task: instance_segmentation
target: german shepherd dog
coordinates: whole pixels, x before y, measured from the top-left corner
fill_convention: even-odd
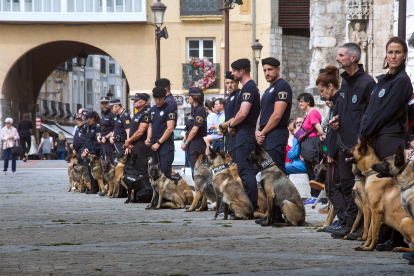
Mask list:
[[[246,159],[247,162],[251,164],[256,164],[261,170],[261,184],[267,196],[268,210],[267,220],[265,226],[278,225],[285,226],[290,225],[299,226],[304,225],[306,213],[305,207],[299,193],[294,185],[286,176],[274,163],[267,152],[257,144],[251,153]],[[276,205],[280,207],[287,223],[277,223],[273,224],[274,214]]]
[[[161,171],[159,164],[155,165],[151,165],[149,168],[151,183],[153,190],[153,195],[150,204],[147,208],[148,210],[152,206],[158,192],[159,198],[158,205],[156,209],[164,208],[181,209],[185,208],[186,204],[185,204],[187,199],[182,191],[175,185],[173,181],[166,177]],[[162,203],[163,198],[170,201]]]
[[[377,177],[381,178],[384,177],[392,177],[399,187],[401,191],[401,202],[403,207],[411,219],[414,220],[414,169],[411,162],[409,158],[411,154],[409,150],[405,150],[399,146],[396,153],[396,155],[385,158],[382,163],[375,164],[371,166],[374,171],[378,172]]]
[[[201,211],[206,209],[207,205],[207,199],[211,202],[216,202],[216,195],[213,184],[213,172],[211,168],[211,164],[205,154],[201,154],[196,151],[195,154],[197,159],[195,164],[194,173],[194,187],[196,192],[190,208],[185,210],[185,212],[189,212],[194,211],[199,200],[202,198],[202,200],[200,208],[195,210],[196,211]]]
[[[78,162],[77,158],[75,154],[74,154],[67,156],[65,159],[65,161],[69,163],[68,169],[69,185],[69,190],[68,188],[67,192],[70,192],[72,188],[73,181],[72,176],[73,165]],[[78,190],[78,187],[76,187],[76,182],[75,185],[76,190]]]
[[[236,218],[243,219],[245,220],[254,218],[254,210],[253,206],[245,192],[238,182],[234,177],[227,166],[223,158],[221,157],[219,148],[217,148],[214,152],[211,148],[208,156],[208,159],[211,164],[213,171],[213,178],[214,188],[216,195],[216,210],[215,215],[211,220],[216,220],[219,214],[222,202],[224,206],[224,220],[228,219],[228,214],[229,208],[233,211]]]
[[[127,161],[127,156],[126,156],[123,154],[118,160],[118,161],[115,167],[114,180],[114,186],[112,195],[113,199],[117,193],[118,197],[119,197],[119,190],[121,185],[126,189],[128,189],[127,185],[124,183],[123,178],[124,168]]]
[[[76,163],[73,164],[73,169],[71,172],[71,177],[72,179],[75,183],[75,188],[77,185],[77,190],[74,190],[82,193],[91,189],[91,180],[88,171],[86,167],[81,165],[76,162]]]
[[[99,193],[103,192],[104,190],[104,176],[103,172],[101,168],[101,159],[100,157],[93,154],[88,154],[86,157],[86,159],[89,164],[91,168],[91,173],[94,178],[98,181],[99,185]]]
[[[193,197],[193,193],[191,189],[184,179],[176,172],[172,169],[171,176],[172,177],[174,182],[177,186],[184,194],[186,198],[186,205],[191,205],[193,201],[194,195]]]
[[[370,251],[374,250],[377,243],[379,230],[381,222],[386,224],[391,227],[400,232],[409,242],[414,243],[414,222],[403,208],[401,201],[401,192],[397,184],[390,178],[379,178],[371,166],[375,164],[380,163],[378,158],[375,154],[374,149],[368,145],[367,137],[363,137],[361,143],[352,148],[347,149],[345,152],[348,160],[354,162],[366,177],[365,186],[365,192],[367,203],[371,212],[371,222],[366,242],[361,246],[355,248],[355,250],[362,251]],[[397,252],[414,252],[414,248],[397,247],[392,251]],[[399,168],[402,167],[400,162],[397,162]],[[386,164],[390,164],[390,158]]]
[[[105,158],[101,160],[101,164],[100,164],[104,179],[108,184],[108,193],[104,196],[109,196],[113,195],[114,191],[114,186],[115,170],[115,166],[111,164],[110,160],[106,157]]]

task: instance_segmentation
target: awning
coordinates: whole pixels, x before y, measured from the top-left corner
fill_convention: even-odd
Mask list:
[[[67,143],[73,143],[73,137],[72,132],[69,132],[70,130],[69,131],[70,127],[73,131],[73,128],[71,127],[65,126],[61,126],[53,125],[49,124],[41,123],[41,126],[56,134],[59,134],[59,132],[62,132],[67,140]]]

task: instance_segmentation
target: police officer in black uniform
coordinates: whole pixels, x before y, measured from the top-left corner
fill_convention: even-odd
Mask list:
[[[166,90],[167,94],[167,95],[165,98],[165,102],[169,104],[174,110],[177,116],[177,104],[175,99],[171,93],[170,90],[171,85],[170,80],[163,78],[156,80],[155,85],[157,87],[162,87]]]
[[[152,91],[155,104],[150,110],[149,124],[150,123],[147,133],[147,139],[144,143],[152,148],[152,159],[153,165],[160,164],[160,169],[165,175],[167,177],[171,179],[172,164],[174,159],[174,137],[173,133],[176,120],[176,115],[174,110],[170,105],[165,102],[166,90],[162,87],[155,87]]]
[[[77,157],[79,164],[84,165],[84,161],[81,155],[82,155],[82,149],[84,145],[86,140],[87,126],[83,121],[82,116],[81,114],[80,114],[75,115],[75,116],[78,126],[75,133],[73,147],[74,152],[77,156]]]
[[[195,167],[196,157],[195,152],[204,153],[206,149],[206,145],[203,137],[207,136],[207,128],[206,113],[204,107],[204,95],[203,90],[197,87],[193,87],[189,89],[189,103],[194,107],[187,121],[186,126],[186,134],[182,142],[181,147],[183,151],[187,150],[190,164],[193,170]]]
[[[115,124],[116,120],[113,119],[117,116],[111,112],[109,106],[109,101],[110,101],[108,97],[101,97],[100,101],[101,105],[101,110],[102,108],[100,127],[101,125],[101,134],[98,138],[98,143],[100,143],[101,150],[100,151],[101,157],[103,158],[107,157],[113,165],[114,163],[114,159],[113,154],[114,150],[109,140],[109,138],[113,135],[113,131]]]
[[[219,125],[220,130],[223,134],[228,127],[228,124],[233,120],[235,115],[234,112],[236,100],[240,92],[239,85],[239,81],[235,81],[232,72],[226,72],[225,77],[225,83],[227,91],[229,94],[226,101],[225,110],[225,121]],[[235,141],[236,143],[235,137],[233,134],[226,132],[226,144],[225,149],[227,153],[231,156],[233,160],[236,160]]]
[[[112,137],[111,136],[110,141],[113,145],[115,149],[116,154],[115,155],[118,160],[120,158],[124,151],[123,147],[127,139],[129,139],[130,123],[131,119],[126,110],[122,108],[121,100],[117,99],[111,99],[110,104],[111,112],[116,114],[116,121]]]
[[[138,158],[136,159],[135,166],[136,170],[142,175],[149,181],[147,156],[148,148],[145,144],[145,140],[147,139],[147,130],[149,126],[149,113],[146,107],[146,103],[149,98],[148,94],[140,93],[136,93],[132,99],[130,99],[134,101],[134,107],[137,111],[134,115],[131,121],[130,134],[130,138],[125,141],[125,146],[133,150],[134,154],[138,155]]]
[[[240,81],[243,86],[237,99],[234,114],[234,120],[229,123],[228,130],[231,134],[235,128],[236,132],[236,162],[238,166],[238,172],[243,184],[245,191],[252,203],[254,208],[258,209],[257,203],[258,191],[254,167],[246,162],[246,157],[250,155],[256,144],[255,135],[255,130],[257,121],[260,111],[260,95],[256,84],[250,77],[250,61],[247,59],[240,59],[232,63],[232,73],[236,81]]]
[[[370,96],[375,84],[375,82],[371,76],[364,71],[363,65],[357,65],[361,56],[361,48],[355,43],[350,42],[342,45],[338,52],[337,60],[339,68],[343,68],[345,72],[341,74],[342,80],[340,98],[333,111],[334,116],[330,122],[335,130],[339,121],[339,134],[344,145],[349,148],[356,145],[361,122],[363,114],[368,105]],[[340,228],[332,232],[332,237],[339,238],[343,237],[350,232],[356,218],[358,212],[358,208],[353,199],[352,192],[355,177],[352,171],[352,164],[345,161],[345,157],[341,149],[338,153],[338,164],[340,171],[341,186],[347,206],[346,219],[346,224],[341,226]]]
[[[82,150],[82,157],[85,158],[89,154],[93,154],[99,156],[100,146],[97,139],[101,134],[101,129],[99,124],[100,122],[100,118],[96,111],[91,112],[89,110],[85,115],[84,123],[88,124],[89,127],[86,134],[86,138],[84,146]],[[90,165],[86,161],[88,170],[91,181],[91,189],[85,194],[96,194],[99,190],[98,183],[96,179],[92,177]]]

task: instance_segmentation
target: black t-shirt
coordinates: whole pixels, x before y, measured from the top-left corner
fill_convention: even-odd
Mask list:
[[[125,109],[121,114],[116,117],[116,122],[114,128],[114,136],[121,135],[127,135],[125,130],[130,128],[130,123],[131,125],[130,119],[131,121],[130,117],[126,111]]]
[[[271,86],[265,91],[262,97],[261,102],[260,127],[264,127],[267,124],[270,118],[274,111],[275,102],[282,101],[287,103],[287,106],[282,116],[282,117],[277,126],[280,127],[287,127],[289,122],[290,112],[291,114],[292,96],[292,91],[290,86],[284,79],[280,78]]]
[[[227,99],[225,107],[225,120],[226,122],[235,116],[234,111],[237,98],[241,90],[239,88],[236,92],[228,96]]]
[[[152,138],[161,138],[167,128],[167,122],[171,120],[175,121],[176,119],[176,115],[174,110],[169,104],[165,103],[164,102],[164,106],[158,107],[155,105],[151,107],[150,112],[149,122],[152,123]],[[171,137],[174,136],[172,132]]]
[[[57,142],[57,146],[56,149],[65,149],[66,139],[64,140],[57,139],[56,142]]]
[[[134,114],[134,115],[131,122],[130,133],[130,138],[138,130],[141,123],[148,124],[149,124],[149,118],[148,120],[149,114],[145,107],[142,110]],[[145,131],[141,137],[138,140],[134,141],[134,143],[138,141],[145,141],[147,137],[147,131]]]
[[[191,131],[193,126],[198,126],[199,128],[197,132],[196,137],[201,137],[201,138],[207,135],[207,126],[206,113],[204,107],[200,105],[196,105],[198,106],[194,107],[187,121],[186,128],[187,138]]]
[[[172,94],[170,94],[165,97],[165,102],[169,104],[174,110],[177,114],[177,106],[176,101]]]
[[[107,113],[102,113],[100,125],[101,127],[101,135],[104,136],[108,135],[108,134],[114,130],[114,127],[116,122],[117,116],[110,111],[105,112]]]
[[[33,125],[31,121],[20,121],[19,124],[18,128],[18,132],[20,136],[25,135],[29,135],[30,137],[30,129],[33,129]]]
[[[245,125],[255,126],[260,113],[260,96],[259,91],[254,81],[252,79],[246,83],[241,90],[239,95],[237,98],[234,113],[234,118],[239,110],[243,102],[248,102],[252,104],[248,114],[243,121],[235,127],[241,127]]]

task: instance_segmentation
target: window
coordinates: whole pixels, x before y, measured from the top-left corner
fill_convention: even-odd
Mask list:
[[[92,79],[87,79],[87,92],[92,92],[92,88],[93,90],[92,85]]]
[[[76,0],[76,12],[84,12],[84,1],[82,0]]]
[[[19,12],[20,10],[20,0],[13,0],[13,12]]]
[[[93,88],[92,79],[87,79],[86,82],[86,88],[87,94],[86,101],[86,105],[89,106],[93,105]]]
[[[115,64],[114,63],[110,63],[109,66],[109,73],[111,74],[115,74]]]
[[[106,0],[107,2],[107,12],[114,12],[114,0]]]
[[[25,12],[32,12],[33,10],[33,4],[32,0],[25,0]]]
[[[110,84],[109,89],[114,96],[116,92],[115,89],[115,85],[111,85]]]
[[[61,10],[61,0],[53,0],[53,12],[60,12]]]
[[[188,39],[187,44],[187,60],[191,59],[192,58],[202,58],[207,57],[210,62],[214,63],[215,61],[215,40],[210,38],[208,39]]]
[[[93,67],[93,56],[88,56],[86,66],[91,67]]]
[[[103,3],[101,2],[104,0],[95,0],[95,12],[102,12],[102,7]]]
[[[142,5],[141,0],[134,0],[134,12],[142,12]]]

